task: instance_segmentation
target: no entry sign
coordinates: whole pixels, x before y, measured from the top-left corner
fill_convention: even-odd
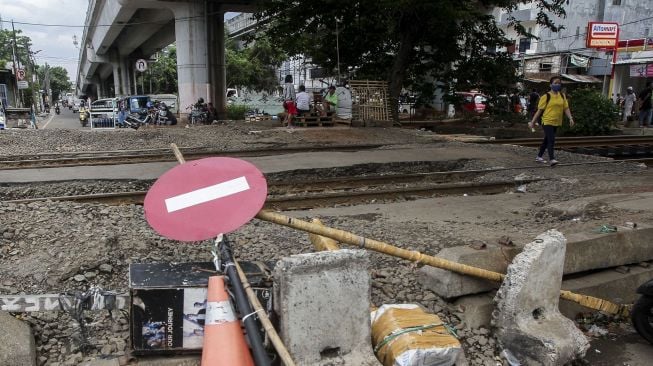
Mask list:
[[[257,214],[264,204],[267,194],[267,184],[264,176],[253,164],[242,160],[230,158],[207,158],[181,164],[162,175],[149,190],[144,201],[145,216],[150,226],[163,236],[180,241],[194,241],[210,239],[221,233],[228,233],[245,224]]]

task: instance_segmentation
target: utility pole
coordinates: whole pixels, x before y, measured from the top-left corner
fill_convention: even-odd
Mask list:
[[[340,85],[340,74],[341,76],[340,67],[340,63],[339,44],[339,28],[338,24],[339,20],[340,19],[336,18],[336,39],[337,59],[337,73],[338,71],[337,80],[337,84]]]
[[[20,89],[19,90],[17,85],[18,77],[18,71],[17,71],[20,67],[19,59],[17,55],[16,49],[17,45],[14,22],[12,18],[12,36],[13,40],[12,45],[12,50],[13,64],[14,74],[16,82],[15,87],[15,103],[17,107],[22,107],[22,93]]]

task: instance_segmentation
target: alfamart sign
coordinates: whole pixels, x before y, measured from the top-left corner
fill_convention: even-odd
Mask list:
[[[618,23],[609,23],[589,22],[587,30],[586,47],[591,48],[614,48],[618,45],[619,29]]]

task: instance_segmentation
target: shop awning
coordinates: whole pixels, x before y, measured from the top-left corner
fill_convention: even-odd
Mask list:
[[[620,60],[614,63],[614,65],[623,65],[640,64],[644,64],[653,63],[653,57],[649,57],[651,58],[636,58],[624,60]]]
[[[524,82],[525,81],[536,83],[549,83],[549,80],[547,79],[541,79],[537,78],[527,77],[528,78],[524,78]]]
[[[601,83],[602,81],[603,80],[597,78],[594,76],[590,75],[568,74],[561,74],[561,77],[575,82],[584,83]]]

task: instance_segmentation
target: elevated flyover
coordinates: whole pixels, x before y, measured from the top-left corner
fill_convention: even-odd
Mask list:
[[[253,12],[255,0],[89,0],[84,32],[80,46],[80,60],[76,84],[77,93],[99,98],[146,93],[138,82],[139,73],[135,68],[136,60],[149,58],[167,45],[176,42],[179,97],[179,110],[183,112],[200,97],[212,102],[220,112],[224,113],[226,106],[225,90],[224,29],[224,13],[228,11]]]

